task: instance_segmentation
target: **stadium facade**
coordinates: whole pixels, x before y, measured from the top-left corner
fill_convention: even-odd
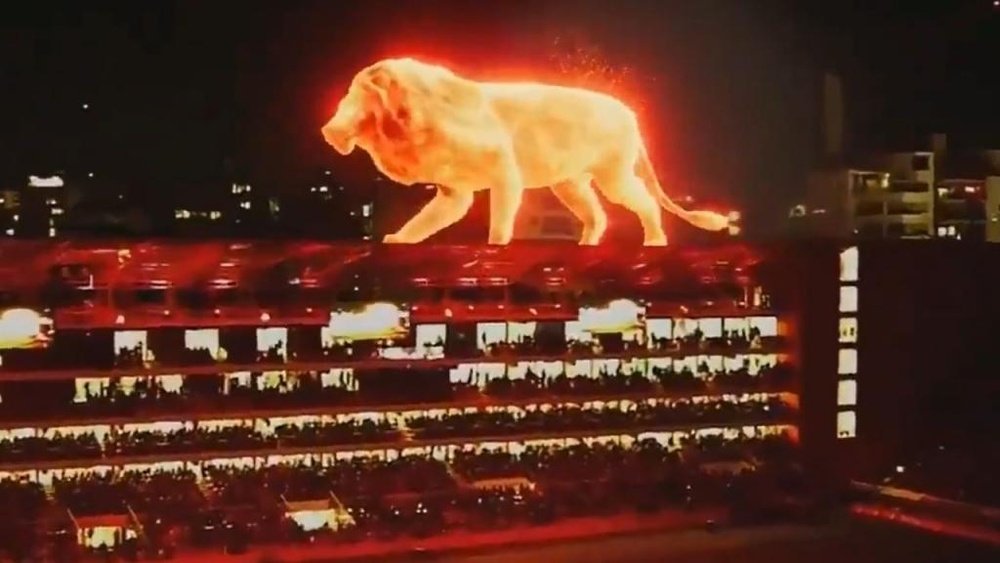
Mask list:
[[[552,243],[506,246],[404,246],[261,242],[145,243],[8,242],[0,245],[5,304],[0,320],[1,470],[8,482],[29,483],[45,492],[45,499],[22,500],[36,523],[54,509],[84,545],[162,536],[170,507],[150,499],[170,498],[194,513],[272,513],[305,529],[350,527],[365,516],[362,500],[375,494],[357,460],[370,458],[389,465],[409,457],[437,467],[408,465],[396,484],[419,475],[410,491],[521,486],[556,490],[536,458],[531,471],[510,468],[511,460],[577,448],[634,448],[647,443],[678,462],[753,468],[776,441],[790,448],[811,486],[833,491],[853,474],[892,457],[873,445],[905,433],[881,407],[892,385],[884,347],[901,317],[885,313],[878,300],[899,301],[893,263],[917,264],[899,256],[948,250],[860,248],[833,243],[763,247],[734,244],[700,248],[611,248]],[[324,476],[304,488],[283,472],[289,465]],[[170,495],[156,488],[156,473],[173,475]],[[248,478],[272,497],[245,491]],[[506,469],[496,468],[496,455],[507,456]],[[178,494],[176,482],[188,482],[190,489]],[[428,511],[422,499],[414,514]]]

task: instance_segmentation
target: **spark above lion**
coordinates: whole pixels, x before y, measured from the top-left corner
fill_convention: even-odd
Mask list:
[[[607,218],[594,187],[610,202],[624,206],[639,218],[646,246],[666,245],[660,207],[699,228],[716,231],[729,227],[727,217],[708,211],[684,209],[669,198],[660,185],[650,161],[635,113],[622,100],[590,90],[530,82],[510,83],[480,82],[461,77],[446,68],[403,57],[378,61],[357,73],[335,114],[321,130],[326,141],[340,154],[349,155],[357,145],[368,153],[379,171],[402,185],[427,184],[437,186],[437,195],[395,233],[385,236],[385,243],[418,243],[460,220],[470,209],[475,191],[489,190],[490,221],[488,243],[499,245],[510,243],[524,189],[548,187],[583,224],[580,245],[597,245],[607,229]]]

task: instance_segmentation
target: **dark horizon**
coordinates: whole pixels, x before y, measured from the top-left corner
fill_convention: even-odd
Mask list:
[[[989,0],[911,3],[868,2],[857,8],[799,6],[797,2],[716,2],[700,4],[637,1],[613,4],[585,1],[509,2],[501,6],[455,8],[455,2],[436,1],[405,9],[386,2],[370,2],[362,9],[326,2],[109,3],[100,9],[68,3],[45,3],[13,8],[0,26],[0,80],[4,112],[0,180],[15,183],[34,171],[59,170],[77,178],[93,170],[105,185],[125,186],[143,197],[151,190],[194,193],[204,185],[240,177],[279,192],[322,168],[332,168],[347,182],[375,172],[364,158],[339,159],[317,134],[341,87],[360,66],[387,52],[415,51],[441,57],[474,76],[496,66],[545,68],[545,56],[556,37],[577,34],[603,51],[612,65],[633,69],[658,170],[670,192],[723,202],[759,215],[781,209],[803,191],[805,174],[818,160],[820,77],[829,69],[844,76],[848,149],[909,148],[930,132],[946,132],[952,146],[999,147],[1000,113],[993,108],[1000,95],[994,55],[1000,51],[1000,13]]]

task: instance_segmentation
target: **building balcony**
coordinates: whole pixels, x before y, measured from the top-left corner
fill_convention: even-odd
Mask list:
[[[856,193],[854,196],[856,201],[860,204],[865,203],[884,203],[907,204],[921,204],[928,205],[933,199],[933,194],[924,184],[920,184],[925,188],[921,191],[903,191],[875,190]]]

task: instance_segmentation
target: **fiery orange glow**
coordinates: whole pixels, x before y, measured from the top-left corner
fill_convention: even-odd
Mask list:
[[[583,224],[580,245],[598,245],[607,228],[607,217],[594,188],[611,201],[635,213],[642,226],[645,245],[660,246],[668,243],[662,224],[661,207],[699,228],[718,231],[730,226],[727,217],[712,212],[684,209],[669,198],[660,185],[649,158],[634,110],[617,98],[592,90],[532,82],[479,82],[460,77],[447,68],[407,58],[381,60],[357,73],[335,114],[321,130],[328,143],[344,156],[361,146],[384,175],[404,185],[436,184],[438,194],[397,232],[384,238],[386,243],[418,243],[466,216],[476,191],[489,190],[490,211],[489,244],[509,244],[524,189],[548,187]]]
[[[402,310],[394,304],[386,303],[373,303],[368,305],[362,310],[354,312],[332,312],[326,332],[328,337],[336,339],[353,340],[393,338],[407,333],[406,321],[408,312]]]
[[[620,299],[611,302],[601,308],[581,308],[579,314],[579,322],[582,328],[588,332],[595,333],[621,332],[642,328],[645,314],[645,308],[638,305],[631,300]]]

